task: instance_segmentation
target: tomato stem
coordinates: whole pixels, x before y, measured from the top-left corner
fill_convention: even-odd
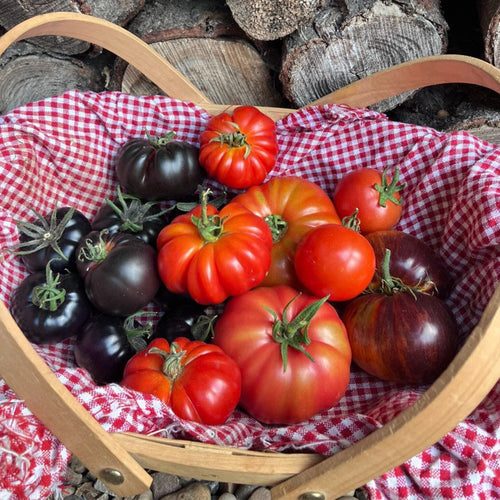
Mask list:
[[[140,232],[143,228],[145,222],[154,221],[174,208],[172,207],[153,214],[147,215],[151,208],[159,203],[151,201],[144,203],[138,198],[134,196],[122,193],[119,185],[117,188],[117,200],[120,205],[120,207],[110,199],[105,200],[107,204],[117,215],[121,220],[120,231],[129,231],[133,233]]]
[[[283,372],[287,370],[288,354],[288,348],[291,347],[301,352],[313,362],[313,357],[306,351],[305,346],[309,345],[311,341],[308,334],[309,325],[313,318],[329,297],[328,296],[311,303],[303,309],[290,321],[287,319],[289,306],[301,295],[300,293],[287,304],[283,310],[282,319],[279,318],[276,312],[266,307],[265,309],[269,311],[274,317],[274,322],[272,330],[272,336],[275,341],[280,344],[280,350],[283,363]]]
[[[273,243],[279,242],[284,236],[288,229],[288,223],[279,215],[271,214],[263,218],[269,227],[272,233]]]
[[[173,382],[181,375],[183,370],[181,360],[185,355],[185,351],[179,348],[178,344],[174,342],[170,345],[170,353],[156,347],[153,347],[148,350],[148,353],[153,354],[157,354],[161,356],[163,360],[162,372],[167,378]]]
[[[144,325],[137,322],[136,320],[137,316],[142,315],[148,316],[157,314],[152,311],[143,311],[141,310],[130,315],[125,318],[123,325],[126,337],[130,344],[137,353],[147,347],[147,341],[151,336],[153,332],[153,322],[149,320]]]
[[[402,190],[406,185],[406,183],[398,184],[399,180],[399,169],[396,165],[394,175],[390,183],[387,182],[387,171],[389,167],[385,167],[382,174],[381,184],[374,184],[374,188],[379,194],[379,206],[385,207],[388,200],[392,202],[397,205],[401,205],[402,200],[395,197],[395,194]]]
[[[236,129],[230,133],[219,133],[218,137],[214,137],[208,142],[216,142],[220,143],[220,146],[227,144],[231,148],[236,148],[245,147],[244,160],[248,157],[251,151],[251,147],[246,140],[246,135],[242,133],[237,123],[226,121],[230,124]]]
[[[45,269],[46,277],[45,282],[33,288],[32,293],[32,298],[31,300],[33,304],[41,309],[53,312],[55,311],[64,303],[66,295],[66,290],[60,286],[60,273],[54,274],[51,268],[51,261],[49,261],[46,266],[46,271]]]
[[[145,130],[148,139],[150,144],[156,149],[158,149],[166,145],[175,137],[176,133],[172,131],[162,136],[156,136],[156,137],[151,135],[148,130]]]
[[[201,190],[200,197],[200,201],[201,213],[199,217],[192,215],[191,218],[192,223],[196,226],[202,239],[207,242],[214,242],[219,238],[223,231],[223,224],[224,220],[220,218],[218,214],[212,215],[207,214],[208,196],[213,192],[209,189]]]
[[[99,234],[99,241],[94,245],[91,239],[85,239],[85,246],[82,246],[77,257],[80,262],[86,260],[90,262],[101,262],[107,258],[108,252],[105,241],[103,239],[102,235],[110,232],[106,229],[103,229]]]
[[[351,229],[359,233],[360,231],[360,220],[358,216],[359,210],[358,208],[355,208],[353,214],[344,217],[341,222],[344,227]]]

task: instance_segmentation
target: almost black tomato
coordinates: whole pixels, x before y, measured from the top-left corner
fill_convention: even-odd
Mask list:
[[[66,269],[75,271],[75,254],[76,248],[80,241],[91,229],[91,223],[84,214],[72,207],[61,207],[44,216],[33,210],[36,217],[33,221],[18,221],[17,225],[20,234],[19,243],[11,252],[19,256],[29,272],[44,270],[50,260],[53,271],[60,272]]]
[[[93,316],[86,322],[75,340],[74,349],[75,360],[78,366],[87,370],[96,384],[101,385],[120,381],[123,375],[123,371],[126,363],[135,353],[145,348],[152,328],[152,322],[145,325],[138,325],[135,321],[135,314],[126,318],[99,314]]]
[[[166,216],[167,210],[162,210],[158,203],[151,201],[144,203],[138,198],[134,196],[122,193],[118,187],[117,192],[117,196],[115,200],[106,199],[106,203],[102,205],[94,218],[92,222],[92,229],[99,231],[106,228],[110,233],[123,232],[132,234],[149,244],[155,246],[157,237],[162,228],[166,225],[168,221]]]
[[[160,281],[157,268],[157,254],[155,249],[150,245],[130,234],[118,233],[111,234],[105,230],[90,232],[82,241],[77,249],[77,271],[84,279],[86,293],[92,303],[99,311],[110,315],[127,316],[140,310],[154,298],[160,286]]]
[[[10,298],[10,313],[29,341],[36,344],[49,344],[56,343],[77,334],[91,313],[91,305],[86,295],[81,278],[75,273],[54,274],[48,263],[46,271],[39,271],[29,275],[13,292]]]
[[[133,138],[122,145],[117,154],[115,165],[116,171],[120,184],[131,194],[146,200],[170,200],[183,201],[190,198],[197,188],[206,177],[206,172],[198,163],[199,149],[187,142],[172,140],[175,133],[171,133],[164,136],[155,138],[150,136],[146,138]]]

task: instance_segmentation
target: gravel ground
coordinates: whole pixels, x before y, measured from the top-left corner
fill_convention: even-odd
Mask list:
[[[57,498],[53,496],[48,500],[90,500],[220,500],[271,500],[270,488],[252,485],[241,485],[222,483],[215,481],[200,481],[160,472],[150,471],[153,481],[150,489],[142,494],[131,497],[117,497],[98,479],[87,470],[77,459],[73,458],[70,462],[64,488],[64,495]],[[367,500],[367,496],[361,488],[340,497],[336,500]]]

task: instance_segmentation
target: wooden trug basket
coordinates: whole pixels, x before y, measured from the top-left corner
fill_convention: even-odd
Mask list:
[[[387,424],[350,447],[328,458],[316,454],[256,452],[200,443],[151,437],[129,433],[108,433],[80,404],[50,370],[23,335],[4,304],[0,302],[0,332],[3,340],[0,355],[0,375],[37,417],[85,466],[119,496],[130,496],[143,492],[150,486],[151,478],[145,468],[189,477],[237,483],[267,485],[271,487],[272,498],[289,499],[331,499],[364,484],[401,464],[437,442],[475,409],[500,378],[500,286],[498,286],[480,320],[451,364],[418,401]],[[107,49],[139,70],[169,96],[195,103],[215,115],[229,106],[214,104],[150,47],[128,31],[104,20],[81,14],[58,12],[38,16],[17,25],[0,38],[0,55],[15,41],[42,35],[61,35],[83,40]],[[428,57],[398,65],[347,86],[310,104],[332,103],[365,107],[406,91],[437,84],[450,83],[476,84],[500,92],[500,71],[484,61],[466,56],[445,55]],[[262,107],[262,111],[277,120],[294,111],[293,109]],[[21,367],[25,377],[18,378]]]

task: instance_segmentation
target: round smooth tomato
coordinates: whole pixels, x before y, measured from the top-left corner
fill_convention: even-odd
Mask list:
[[[224,350],[239,366],[242,377],[242,387],[240,405],[252,416],[263,423],[276,424],[289,424],[303,421],[334,406],[343,396],[348,386],[350,374],[351,351],[345,328],[334,307],[323,299],[307,295],[287,286],[259,287],[229,300],[215,325],[213,342]]]
[[[298,288],[300,284],[297,279],[294,267],[294,258],[296,245],[312,228],[329,223],[340,225],[341,221],[328,194],[318,185],[308,180],[293,176],[287,177],[277,177],[258,186],[252,187],[245,192],[236,196],[233,201],[241,204],[266,221],[270,227],[273,237],[273,244],[271,256],[271,266],[267,275],[261,285],[270,286],[282,284]]]
[[[177,217],[160,232],[157,242],[158,254],[158,268],[161,279],[168,290],[177,294],[188,294],[199,304],[219,304],[232,295],[238,295],[261,283],[270,267],[271,259],[272,237],[270,230],[265,221],[237,203],[228,203],[219,211],[211,205],[206,204],[206,197],[202,203],[190,212]]]
[[[373,168],[361,168],[345,174],[339,181],[334,191],[333,200],[336,210],[341,218],[352,216],[356,210],[360,223],[360,232],[365,233],[381,230],[392,229],[400,219],[402,214],[402,200],[400,191],[404,188],[404,184],[399,184],[399,169],[396,168],[392,179],[387,177],[387,167],[381,172]]]
[[[345,301],[353,298],[363,292],[370,283],[375,271],[375,254],[373,248],[364,236],[353,229],[337,224],[326,224],[318,227],[310,231],[298,244],[295,253],[295,268],[299,281],[313,294],[320,297],[328,295],[330,301]]]
[[[255,107],[251,106],[239,106],[233,110],[232,114],[225,112],[211,118],[200,136],[200,151],[199,160],[201,165],[211,177],[230,188],[241,189],[260,184],[266,177],[275,164],[278,148],[274,121]]]
[[[241,391],[241,374],[236,363],[217,346],[198,341],[191,341],[180,336],[171,343],[161,338],[153,340],[146,348],[132,357],[125,367],[121,385],[133,390],[154,395],[167,404],[178,417],[208,425],[219,425],[225,422],[237,406]]]
[[[77,249],[77,271],[84,280],[86,293],[93,305],[100,311],[108,315],[126,316],[135,313],[151,302],[160,288],[160,280],[156,264],[157,258],[156,250],[152,246],[131,234],[125,233],[111,233],[104,231],[91,231],[81,242]]]

